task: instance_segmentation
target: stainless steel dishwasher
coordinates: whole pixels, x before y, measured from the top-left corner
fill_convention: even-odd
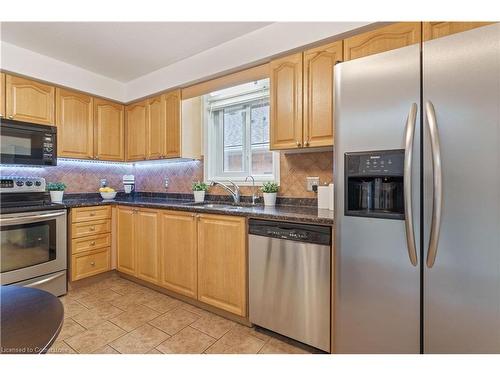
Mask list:
[[[250,219],[249,224],[249,318],[252,323],[322,350],[330,351],[331,269],[331,228],[323,226]]]

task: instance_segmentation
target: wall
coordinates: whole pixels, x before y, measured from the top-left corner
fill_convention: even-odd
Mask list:
[[[0,175],[33,176],[44,177],[48,182],[61,181],[67,184],[67,193],[96,192],[99,187],[100,179],[107,178],[108,185],[123,191],[122,178],[123,174],[135,174],[137,191],[157,192],[190,193],[192,181],[203,180],[203,161],[184,161],[168,163],[148,162],[133,164],[84,161],[59,160],[57,167],[47,167],[43,168],[31,167],[12,167],[0,166]],[[333,181],[333,152],[327,152],[291,154],[282,153],[280,158],[281,180],[279,196],[303,198],[314,198],[316,194],[305,190],[305,176],[319,176],[321,183]],[[241,187],[242,195],[251,195],[252,187]],[[226,194],[222,188],[211,188],[210,193],[217,194]],[[164,178],[169,178],[169,188],[165,191],[164,184]]]

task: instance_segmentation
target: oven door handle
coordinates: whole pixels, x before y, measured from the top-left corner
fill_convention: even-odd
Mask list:
[[[6,225],[25,224],[33,222],[37,222],[42,220],[56,218],[65,215],[66,211],[57,211],[59,212],[34,215],[24,216],[20,217],[0,218],[0,226]]]

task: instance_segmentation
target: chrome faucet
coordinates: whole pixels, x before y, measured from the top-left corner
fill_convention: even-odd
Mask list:
[[[250,177],[252,181],[252,205],[253,205],[257,204],[255,202],[257,198],[256,194],[255,193],[255,180],[253,176],[250,175],[245,178],[245,182],[247,182]]]
[[[240,191],[239,186],[229,179],[228,182],[232,184],[234,186],[234,190],[229,187],[225,184],[217,181],[212,181],[210,185],[212,186],[219,185],[229,192],[233,199],[234,203],[240,203]]]

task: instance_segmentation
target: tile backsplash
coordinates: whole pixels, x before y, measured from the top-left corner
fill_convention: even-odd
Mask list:
[[[0,175],[33,176],[44,177],[48,182],[61,181],[67,184],[67,192],[74,193],[96,192],[99,187],[100,179],[106,178],[109,186],[113,187],[119,191],[123,190],[122,179],[123,174],[134,174],[136,178],[136,190],[146,192],[190,193],[192,181],[203,180],[203,161],[185,161],[165,163],[149,162],[133,164],[66,160],[58,160],[58,167],[15,167],[0,165]],[[333,151],[322,152],[291,154],[280,153],[280,191],[278,195],[284,197],[307,198],[314,198],[316,193],[306,192],[306,176],[319,176],[321,184],[332,182],[333,176]],[[213,194],[226,194],[224,190],[216,186],[209,191]],[[242,195],[251,195],[251,187],[241,187]],[[168,189],[165,189],[165,178],[168,178]]]

